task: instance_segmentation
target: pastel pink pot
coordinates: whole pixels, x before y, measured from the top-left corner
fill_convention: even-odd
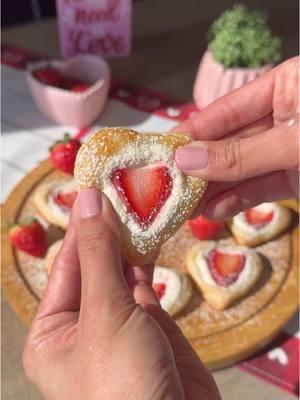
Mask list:
[[[79,55],[66,61],[45,61],[29,65],[27,72],[27,81],[32,95],[39,110],[43,113],[50,119],[60,124],[75,127],[79,129],[91,125],[99,116],[103,110],[107,100],[110,83],[110,72],[109,67],[105,60],[97,56],[91,55]],[[34,70],[48,66],[49,64],[61,72],[61,74],[67,77],[78,79],[92,85],[85,91],[80,93],[76,93],[56,87],[45,85],[35,78],[32,73]]]
[[[273,67],[274,66],[268,64],[256,69],[246,68],[225,68],[220,64],[216,63],[213,59],[211,52],[208,49],[204,54],[200,63],[195,80],[193,92],[194,101],[199,108],[204,108],[218,98],[230,92],[255,79]]]

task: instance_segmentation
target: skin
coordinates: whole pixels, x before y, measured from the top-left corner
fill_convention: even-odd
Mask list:
[[[244,210],[255,206],[261,203],[297,197],[299,193],[299,100],[298,94],[299,84],[299,57],[295,57],[284,62],[272,70],[266,73],[254,81],[240,88],[217,100],[190,119],[177,126],[173,131],[189,133],[196,141],[191,144],[192,147],[205,148],[208,152],[208,162],[206,168],[190,170],[184,167],[183,172],[189,175],[194,175],[213,182],[209,186],[195,214],[201,213],[209,219],[224,219],[229,218]],[[176,150],[175,159],[179,168],[181,159],[180,150]],[[193,153],[188,157],[194,161],[198,155]]]
[[[146,267],[135,267],[127,265],[121,257],[118,224],[110,204],[106,197],[96,192],[96,196],[102,205],[101,213],[82,220],[79,214],[81,192],[73,209],[71,219],[62,248],[53,264],[48,286],[30,330],[25,345],[23,359],[24,366],[27,376],[40,390],[47,400],[93,400],[97,399],[106,400],[135,399],[148,400],[178,400],[182,399],[193,400],[200,397],[204,400],[221,400],[218,391],[211,375],[204,367],[190,345],[171,318],[161,308],[152,289],[153,264]]]

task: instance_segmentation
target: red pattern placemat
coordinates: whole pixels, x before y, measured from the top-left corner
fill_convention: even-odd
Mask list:
[[[296,317],[290,326],[284,329],[278,337],[269,347],[259,354],[252,358],[238,365],[238,367],[295,395],[299,395],[299,324]],[[110,98],[120,101],[140,111],[176,121],[183,121],[188,118],[194,113],[198,111],[196,107],[193,103],[185,103],[156,92],[146,89],[138,88],[117,80],[113,80],[111,85],[110,94]],[[27,50],[8,44],[2,44],[1,50],[2,60],[2,64],[14,68],[22,69],[26,68],[27,63],[44,58],[46,58]],[[77,133],[75,137],[82,138],[89,133],[89,129],[83,129]]]

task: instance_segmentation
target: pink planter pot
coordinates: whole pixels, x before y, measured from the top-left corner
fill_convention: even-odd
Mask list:
[[[210,51],[206,51],[203,56],[198,69],[194,86],[193,95],[196,105],[200,108],[204,108],[218,98],[230,92],[255,79],[259,76],[273,67],[272,65],[266,65],[256,69],[246,68],[225,68],[220,64],[216,63],[213,59]]]
[[[86,127],[93,123],[104,109],[107,100],[110,83],[110,72],[109,67],[105,60],[97,56],[91,55],[80,55],[65,61],[47,61],[31,64],[28,69],[27,74],[27,80],[29,88],[37,106],[41,112],[45,114],[48,118],[60,124],[80,128]],[[32,73],[35,70],[46,66],[49,64],[59,71],[65,76],[75,78],[91,84],[90,88],[83,92],[79,93],[75,93],[56,87],[46,85],[37,80]]]

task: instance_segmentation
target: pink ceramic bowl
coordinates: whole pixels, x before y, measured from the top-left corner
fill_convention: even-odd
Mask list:
[[[45,61],[29,65],[27,72],[27,81],[31,92],[37,106],[48,118],[60,124],[80,128],[87,127],[96,120],[104,108],[107,99],[110,82],[110,72],[109,67],[106,61],[97,56],[91,55],[80,55],[65,61]],[[64,76],[70,78],[74,78],[92,85],[85,91],[80,93],[76,93],[56,87],[43,84],[33,76],[33,71],[50,65],[57,70]]]

